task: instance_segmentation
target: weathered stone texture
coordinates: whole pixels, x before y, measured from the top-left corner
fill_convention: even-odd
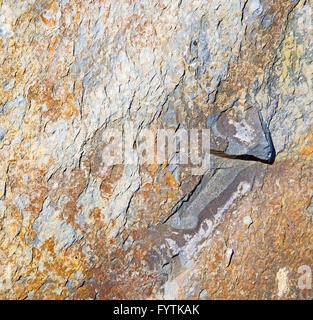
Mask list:
[[[145,1],[30,0],[26,1],[0,0],[0,299],[199,299],[312,299],[312,289],[300,289],[298,267],[305,265],[313,271],[312,242],[313,63],[313,3],[305,0],[173,0]],[[141,164],[137,155],[141,152],[138,135],[145,129],[211,129],[211,147],[216,151],[210,158],[210,170],[195,176],[188,165],[177,165],[171,158],[163,164]],[[132,147],[128,152],[134,164],[108,165],[104,137],[109,128],[126,135]],[[259,109],[268,124],[277,156],[273,165],[268,165],[270,141],[258,114]]]

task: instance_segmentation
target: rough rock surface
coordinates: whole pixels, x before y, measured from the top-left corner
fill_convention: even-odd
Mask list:
[[[313,271],[312,215],[313,211],[313,130],[313,3],[305,0],[197,0],[92,1],[70,0],[0,1],[0,299],[311,299],[313,294],[312,285],[300,286],[301,266]],[[142,164],[139,155],[143,150],[138,138],[146,128],[155,132],[159,129],[209,129],[211,150],[204,150],[203,159],[211,159],[204,173],[194,174],[189,165],[178,165],[174,160],[174,151],[164,163]],[[134,163],[107,164],[105,136],[110,128],[124,134],[131,146],[127,155]],[[276,154],[275,162],[270,164],[272,143]]]

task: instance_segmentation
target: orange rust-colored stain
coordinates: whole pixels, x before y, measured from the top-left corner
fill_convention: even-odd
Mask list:
[[[158,193],[160,191],[160,187],[157,185],[153,185],[153,187]]]
[[[53,44],[54,44],[58,41],[58,37],[56,36],[54,36],[51,42]]]
[[[108,171],[107,175],[100,185],[101,196],[106,200],[110,199],[113,193],[113,191],[114,187],[121,177],[123,168],[121,165],[116,165],[111,167]]]
[[[152,178],[154,178],[155,175],[158,170],[159,166],[156,164],[152,164],[147,166],[147,170]]]
[[[178,188],[179,186],[178,182],[175,179],[171,172],[167,172],[166,175],[166,180],[168,185],[173,188]]]
[[[113,228],[116,224],[116,221],[114,220],[110,220],[110,224],[112,225]]]
[[[96,220],[100,220],[101,216],[101,210],[98,208],[94,208],[93,212],[94,210],[94,216]]]
[[[143,185],[142,188],[142,193],[145,199],[149,198],[151,194],[151,183],[147,183]]]
[[[43,16],[43,14],[40,14],[41,17],[43,22],[50,27],[51,27],[55,26],[56,22],[54,18],[48,19]]]
[[[178,197],[176,196],[175,196],[173,192],[170,191],[168,194],[168,197],[172,199],[176,199]]]
[[[53,53],[55,51],[54,46],[57,42],[58,41],[58,37],[56,36],[54,36],[51,40],[48,48],[49,52]]]
[[[309,141],[308,143],[303,145],[299,153],[299,157],[300,156],[307,159],[307,160],[311,160],[312,159],[313,149],[313,133],[311,132],[308,136],[307,140]]]
[[[168,162],[169,161],[165,160],[161,167],[162,170],[166,168],[168,164]]]
[[[79,115],[79,109],[76,107],[75,107],[73,103],[74,99],[73,95],[71,94],[70,93],[67,97],[67,99],[64,105],[65,106],[65,110],[61,113],[61,117],[64,119],[68,119],[72,117],[70,116],[74,116],[75,117]]]
[[[85,7],[85,6],[82,2],[81,5],[82,9],[84,9],[86,16],[87,14],[87,7]]]
[[[72,117],[77,117],[80,112],[78,108],[74,106],[74,97],[71,93],[67,95],[65,101],[57,100],[52,97],[53,83],[54,85],[52,78],[51,80],[39,81],[35,84],[29,88],[28,94],[29,98],[34,104],[39,106],[45,103],[46,105],[47,111],[42,112],[42,115],[48,118],[52,121],[57,121],[60,117],[64,119],[69,119]]]
[[[100,188],[101,194],[102,197],[107,200],[112,196],[113,190],[112,185],[108,183],[104,180],[101,184]]]
[[[81,16],[81,11],[79,10],[78,9],[75,17],[75,20],[77,23],[80,22]]]
[[[51,237],[46,240],[45,241],[42,246],[42,250],[46,250],[51,253],[54,253],[55,243],[55,241],[53,237]]]

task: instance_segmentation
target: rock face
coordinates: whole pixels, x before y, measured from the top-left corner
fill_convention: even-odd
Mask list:
[[[313,5],[311,1],[292,0],[132,1],[0,0],[0,240],[0,299],[312,299],[313,245],[312,241],[313,185],[312,157],[313,147]],[[169,149],[170,141],[160,144],[164,161],[156,161],[153,152],[157,145],[148,150],[148,134],[170,133],[183,135],[179,142],[189,156],[200,161],[177,162],[177,149]],[[112,141],[123,149],[113,162],[109,147]],[[202,155],[190,145],[195,141],[202,146]]]

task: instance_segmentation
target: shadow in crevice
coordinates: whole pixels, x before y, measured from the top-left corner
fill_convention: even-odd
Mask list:
[[[273,147],[270,153],[269,159],[267,160],[259,158],[255,156],[246,154],[240,155],[230,155],[218,150],[212,149],[210,149],[210,154],[212,154],[216,156],[229,159],[233,159],[247,161],[253,161],[271,165],[275,162],[276,154],[274,147]]]

